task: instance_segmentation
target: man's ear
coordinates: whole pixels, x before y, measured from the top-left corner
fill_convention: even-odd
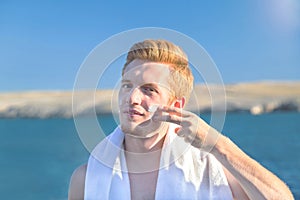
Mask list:
[[[186,99],[184,98],[186,97],[183,97],[179,99],[176,99],[173,105],[175,107],[179,108],[183,108],[185,104]]]

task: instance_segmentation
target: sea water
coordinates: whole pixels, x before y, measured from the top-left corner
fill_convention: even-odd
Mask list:
[[[1,199],[67,199],[68,188],[69,180],[74,169],[88,160],[89,153],[83,145],[77,132],[73,119],[0,119],[0,189]],[[276,113],[254,116],[247,113],[228,113],[226,117],[223,133],[230,138],[248,154],[277,175],[289,185],[296,199],[300,199],[300,158],[299,154],[300,148],[300,113]],[[116,123],[114,119],[111,115],[103,115],[98,118],[99,124],[108,135],[115,127]],[[201,116],[208,122],[210,118],[210,114]]]

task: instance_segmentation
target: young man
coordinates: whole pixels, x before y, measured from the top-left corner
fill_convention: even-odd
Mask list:
[[[183,109],[193,88],[193,77],[188,65],[187,56],[179,47],[167,41],[161,40],[146,40],[134,45],[129,52],[123,69],[121,87],[119,93],[120,126],[96,147],[89,159],[88,164],[82,166],[75,170],[70,181],[69,199],[205,199],[293,199],[291,192],[285,184],[277,177],[248,156],[241,150],[228,138],[219,133],[196,115]],[[217,135],[217,141],[207,141],[210,135]]]

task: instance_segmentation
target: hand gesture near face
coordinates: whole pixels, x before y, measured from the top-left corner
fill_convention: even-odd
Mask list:
[[[174,123],[181,127],[175,129],[176,134],[180,137],[183,137],[185,141],[197,148],[207,149],[210,149],[215,141],[212,141],[219,133],[194,113],[175,107],[162,106],[158,108],[153,116],[153,121],[163,121],[167,122]]]

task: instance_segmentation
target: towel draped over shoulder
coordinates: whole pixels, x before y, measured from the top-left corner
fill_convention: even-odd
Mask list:
[[[202,151],[188,144],[180,137],[174,135],[174,127],[170,126],[162,151],[156,188],[155,199],[195,199],[208,200],[212,199],[225,200],[233,199],[231,191],[222,167],[213,155]],[[131,199],[129,178],[123,146],[124,134],[118,126],[111,134],[98,144],[92,152],[89,158],[87,168],[85,184],[85,200],[108,199]]]

